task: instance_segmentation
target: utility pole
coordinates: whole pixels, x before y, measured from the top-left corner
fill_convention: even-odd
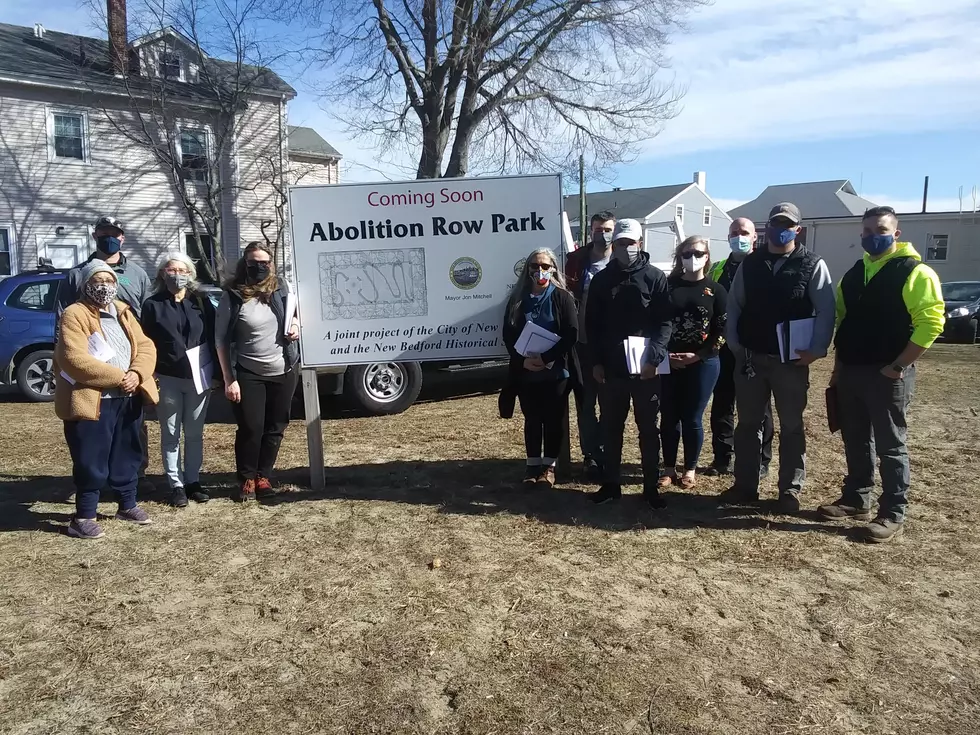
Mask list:
[[[580,210],[579,214],[580,228],[580,247],[586,247],[588,244],[588,232],[586,219],[587,215],[585,184],[584,155],[579,155],[579,178],[580,200]]]

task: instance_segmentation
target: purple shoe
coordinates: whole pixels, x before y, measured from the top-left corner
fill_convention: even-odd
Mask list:
[[[100,525],[93,519],[78,519],[73,516],[67,530],[68,535],[76,538],[92,540],[104,537],[104,532]]]
[[[143,509],[138,506],[125,510],[119,509],[115,516],[116,519],[125,521],[139,525],[150,525],[152,521],[148,514]]]

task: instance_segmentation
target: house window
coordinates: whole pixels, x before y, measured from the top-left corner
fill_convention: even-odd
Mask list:
[[[926,261],[946,261],[948,253],[948,244],[949,236],[945,234],[932,234],[927,236],[927,248]]]
[[[683,224],[684,218],[684,208],[683,204],[677,204],[675,208],[675,218]]]
[[[214,249],[214,240],[212,236],[203,234],[198,236],[200,242],[200,246],[192,233],[184,236],[184,250],[190,257],[196,261],[196,279],[203,283],[214,283],[214,278],[209,272],[206,264],[210,264],[212,272],[217,274],[219,270],[217,266]]]
[[[711,225],[712,209],[710,206],[705,206],[703,209],[703,224],[706,228]]]
[[[52,112],[49,116],[49,143],[53,159],[86,160],[86,147],[85,143],[86,119],[84,113]]]
[[[206,182],[208,178],[207,141],[207,132],[202,129],[183,129],[180,134],[180,147],[182,171],[185,179]]]
[[[13,230],[12,226],[4,225],[0,225],[0,277],[6,276],[15,275],[16,271],[16,259],[14,251],[13,238]]]
[[[183,69],[182,59],[179,53],[173,52],[162,52],[160,59],[160,66],[161,76],[167,79],[171,79],[180,81],[183,77],[182,69]]]

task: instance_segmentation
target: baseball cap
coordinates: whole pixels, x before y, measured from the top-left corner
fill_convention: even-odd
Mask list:
[[[785,217],[798,225],[801,221],[802,217],[799,209],[795,204],[788,202],[782,202],[773,207],[769,214],[769,221],[777,217]]]
[[[640,224],[636,219],[618,219],[615,225],[612,237],[613,242],[620,239],[628,239],[638,243],[642,238],[642,228]]]
[[[125,232],[124,228],[121,222],[112,216],[103,215],[95,222],[94,231],[103,228],[114,228],[123,233]]]

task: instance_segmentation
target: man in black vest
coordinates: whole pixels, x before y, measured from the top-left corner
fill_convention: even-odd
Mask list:
[[[767,247],[748,255],[736,273],[729,296],[727,341],[736,359],[735,377],[738,420],[735,437],[735,485],[720,495],[720,502],[737,504],[758,501],[760,478],[761,427],[770,398],[774,398],[780,421],[779,460],[779,507],[786,514],[800,510],[799,494],[804,484],[806,443],[803,420],[809,382],[809,364],[826,356],[834,331],[834,289],[826,263],[796,241],[801,221],[800,211],[793,203],[782,203],[771,209],[767,229]]]
[[[714,459],[711,466],[704,474],[708,476],[731,475],[734,455],[735,411],[736,405],[735,380],[735,357],[726,343],[719,351],[721,368],[719,377],[714,389],[710,417]],[[730,256],[713,265],[709,277],[730,292],[736,272],[746,257],[756,249],[757,235],[754,223],[749,218],[736,218],[731,224],[729,231]],[[762,430],[761,477],[767,477],[772,456],[772,446],[774,431],[771,404],[766,407]]]
[[[864,539],[878,544],[902,535],[910,480],[910,471],[906,440],[906,411],[914,390],[915,362],[942,332],[945,323],[944,304],[938,275],[923,263],[911,243],[899,242],[898,220],[892,207],[877,207],[866,212],[862,224],[862,245],[867,254],[846,273],[837,289],[837,310],[836,361],[830,385],[837,387],[838,419],[842,434],[848,470],[841,497],[832,504],[819,507],[818,514],[825,519],[872,519],[875,455],[879,458],[882,490],[877,517],[861,531]]]

